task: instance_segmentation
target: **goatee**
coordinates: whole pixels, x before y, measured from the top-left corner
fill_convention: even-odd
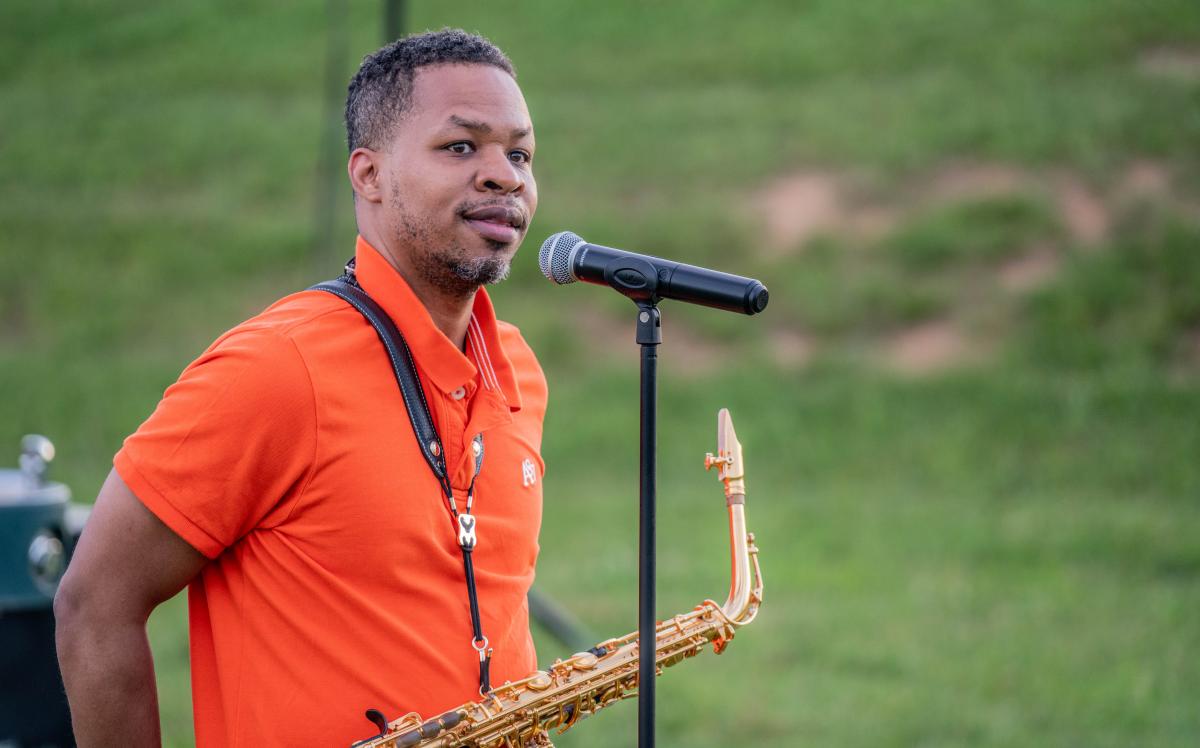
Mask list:
[[[502,256],[469,258],[459,256],[459,252],[448,252],[421,258],[424,262],[418,262],[416,269],[429,283],[447,295],[459,298],[471,298],[481,286],[498,283],[508,276],[510,269],[510,259]]]
[[[457,279],[473,287],[495,284],[507,278],[511,264],[509,259],[504,257],[479,257],[467,259],[447,259],[447,269]]]

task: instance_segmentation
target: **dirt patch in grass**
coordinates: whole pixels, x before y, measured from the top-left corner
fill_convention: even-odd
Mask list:
[[[967,337],[953,319],[943,319],[921,323],[899,331],[886,340],[883,345],[884,363],[893,370],[912,375],[921,375],[943,370],[965,362],[972,357],[973,349]]]
[[[1118,182],[1114,197],[1118,200],[1123,201],[1142,199],[1156,199],[1168,197],[1171,191],[1171,175],[1169,169],[1164,165],[1154,161],[1142,159],[1131,162]]]
[[[827,171],[804,169],[774,179],[751,195],[752,210],[762,222],[766,249],[773,255],[782,255],[802,249],[809,239],[824,234],[847,235],[859,238],[876,238],[891,229],[896,220],[893,209],[872,203],[856,185],[856,180],[849,174]]]
[[[814,337],[798,329],[790,328],[776,328],[768,333],[768,341],[771,356],[775,363],[782,368],[796,370],[802,369],[810,363],[816,350],[817,345]]]
[[[761,206],[768,245],[778,251],[801,245],[815,233],[828,230],[841,222],[843,214],[841,188],[838,177],[820,172],[800,172],[779,179],[764,188],[756,200]]]
[[[1070,241],[1087,248],[1107,241],[1119,213],[1132,202],[1149,199],[1179,203],[1172,195],[1171,173],[1165,164],[1142,158],[1132,162],[1102,190],[1075,171],[1063,168],[1035,170],[1002,163],[957,161],[909,177],[882,196],[868,188],[864,175],[843,171],[803,168],[773,179],[750,194],[750,211],[761,221],[765,249],[775,257],[800,251],[811,238],[824,234],[859,240],[876,240],[917,215],[951,204],[1029,194],[1044,194],[1053,204],[1055,214]]]
[[[1032,176],[1024,170],[1010,165],[981,162],[955,162],[941,168],[929,175],[916,178],[922,203],[935,203],[954,202],[970,199],[980,199],[1013,194],[1026,188]]]
[[[1058,219],[1072,239],[1085,244],[1095,244],[1107,239],[1112,223],[1112,215],[1106,200],[1079,175],[1069,170],[1057,169],[1044,172],[1025,169],[1006,164],[985,162],[958,162],[943,167],[926,176],[913,178],[919,186],[915,192],[921,197],[914,207],[926,209],[945,203],[987,199],[1024,194],[1045,193],[1052,199]],[[1144,172],[1150,162],[1140,162]],[[1149,175],[1139,175],[1139,179],[1146,179]]]
[[[1182,360],[1185,367],[1192,373],[1200,373],[1200,324],[1185,332],[1182,342]]]
[[[1173,47],[1155,47],[1146,50],[1139,56],[1137,67],[1142,73],[1155,77],[1191,82],[1200,80],[1200,49]]]
[[[1051,243],[1041,243],[1030,248],[1023,253],[1001,264],[997,276],[1000,286],[1007,291],[1018,293],[1035,289],[1051,281],[1057,274],[1061,265],[1061,259]]]
[[[930,374],[974,360],[994,347],[993,342],[973,339],[965,322],[978,316],[979,304],[1010,305],[1013,297],[1055,282],[1070,250],[1097,251],[1111,240],[1115,231],[1150,206],[1189,216],[1200,216],[1200,205],[1195,196],[1182,194],[1168,164],[1153,159],[1136,159],[1102,180],[1065,167],[1030,168],[1001,162],[955,160],[890,183],[863,172],[806,167],[771,180],[750,194],[750,210],[761,219],[764,252],[778,259],[800,252],[810,240],[823,236],[842,240],[831,247],[863,247],[831,274],[831,282],[837,282],[838,273],[868,272],[870,264],[917,256],[908,243],[926,251],[944,244],[950,248],[923,266],[907,269],[915,284],[938,275],[963,281],[945,309],[936,310],[937,321],[918,323],[893,334],[875,333],[874,358],[895,371],[912,374]],[[805,367],[817,346],[837,345],[837,341],[781,329],[771,334],[771,355],[782,367]],[[1034,227],[1001,235],[1001,247],[985,247],[986,252],[970,251],[970,240],[984,241],[992,230],[1015,224],[1023,215]],[[1017,210],[1009,223],[997,206],[1007,201],[1023,201],[1043,209],[1049,220],[1040,225]],[[971,215],[976,206],[981,217],[945,227],[947,216]],[[1008,312],[998,307],[988,314],[1003,319]],[[1200,352],[1199,331],[1188,347]],[[889,260],[885,253],[895,246],[902,248]],[[1200,354],[1188,354],[1200,370]],[[920,230],[925,223],[934,227],[922,234]],[[907,244],[896,244],[914,231]]]
[[[1053,177],[1053,192],[1061,222],[1071,237],[1077,242],[1085,246],[1093,246],[1102,242],[1108,238],[1113,220],[1111,211],[1102,198],[1085,182],[1077,176],[1068,172],[1060,172]]]

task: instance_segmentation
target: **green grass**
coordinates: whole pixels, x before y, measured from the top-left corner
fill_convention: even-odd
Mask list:
[[[636,387],[633,365],[577,335],[577,315],[598,315],[633,332],[627,302],[598,289],[551,289],[532,262],[539,238],[567,227],[590,239],[763,278],[772,291],[771,308],[755,320],[666,304],[661,371],[659,613],[668,616],[725,593],[729,566],[720,487],[700,469],[719,406],[733,409],[750,471],[749,521],[761,544],[767,604],[724,655],[684,662],[659,682],[659,736],[664,745],[1191,746],[1200,738],[1200,406],[1200,158],[1200,77],[1200,5],[1186,0],[1018,2],[618,2],[411,3],[411,28],[457,25],[486,32],[513,56],[537,126],[541,210],[511,279],[493,294],[503,316],[519,324],[542,358],[553,390],[544,451],[549,467],[538,585],[606,637],[636,628]],[[314,213],[327,27],[324,3],[18,3],[0,7],[0,444],[37,430],[58,443],[56,476],[89,501],[119,447],[186,363],[218,334],[286,292],[335,273],[354,236],[347,197],[339,205],[335,247],[316,246]],[[787,252],[767,251],[749,195],[792,169],[862,176],[898,216],[879,238],[831,231]],[[878,365],[892,336],[925,321],[956,321],[988,354],[971,366],[912,378]],[[184,601],[177,597],[151,619],[167,745],[191,744]],[[936,201],[910,199],[940,167],[971,163],[1005,165],[1030,176],[1017,191]],[[1107,237],[1085,244],[1064,227],[1048,175],[1068,173],[1095,191],[1113,219]],[[565,747],[636,745],[636,706],[621,704],[556,740]],[[347,3],[345,79],[379,40],[379,5]],[[999,282],[1004,265],[1040,242],[1061,262],[1042,286],[1017,292]],[[1171,186],[1128,205],[1115,196],[1130,163],[1157,163]],[[817,353],[803,369],[776,361],[777,333],[811,335]],[[715,364],[700,366],[671,332],[678,329],[722,352]],[[1183,55],[1183,73],[1156,75],[1142,60],[1163,49]],[[539,630],[541,660],[565,653]]]
[[[1028,307],[1029,353],[1042,364],[1073,368],[1118,367],[1143,367],[1162,370],[1186,354],[1184,331],[1200,331],[1200,255],[1196,230],[1174,225],[1143,230],[1124,240],[1110,252],[1097,256],[1078,256],[1063,282],[1034,297]]]
[[[1056,224],[1043,203],[1024,196],[1015,196],[963,202],[934,210],[917,218],[887,239],[885,249],[902,270],[918,276],[935,272],[954,263],[975,262],[994,263],[1024,249],[1034,241],[1053,234]]]

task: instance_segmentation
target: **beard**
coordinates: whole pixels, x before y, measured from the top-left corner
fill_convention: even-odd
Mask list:
[[[402,215],[394,231],[409,248],[409,258],[412,268],[427,284],[454,298],[471,298],[481,286],[495,284],[508,277],[512,258],[504,253],[505,243],[485,240],[494,252],[492,256],[473,256],[469,249],[437,234],[430,222],[417,219],[410,215]],[[401,213],[402,209],[398,194],[393,194],[393,206]]]
[[[505,257],[486,257],[463,259],[454,259],[454,252],[448,252],[443,258],[445,262],[445,269],[459,280],[475,287],[494,284],[506,279],[510,270],[510,260]]]
[[[450,296],[457,298],[472,297],[481,286],[497,283],[505,279],[510,272],[510,258],[499,254],[488,257],[474,257],[463,247],[452,245],[439,247],[427,245],[419,250],[415,249],[410,256],[413,268],[425,282]]]

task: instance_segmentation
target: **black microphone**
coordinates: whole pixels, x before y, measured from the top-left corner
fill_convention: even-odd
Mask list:
[[[539,255],[540,268],[544,275],[557,285],[580,281],[609,286],[636,301],[654,302],[663,297],[719,309],[751,315],[764,311],[768,302],[768,291],[762,283],[753,279],[599,245],[590,244],[572,232],[560,232],[551,236],[543,243]]]

